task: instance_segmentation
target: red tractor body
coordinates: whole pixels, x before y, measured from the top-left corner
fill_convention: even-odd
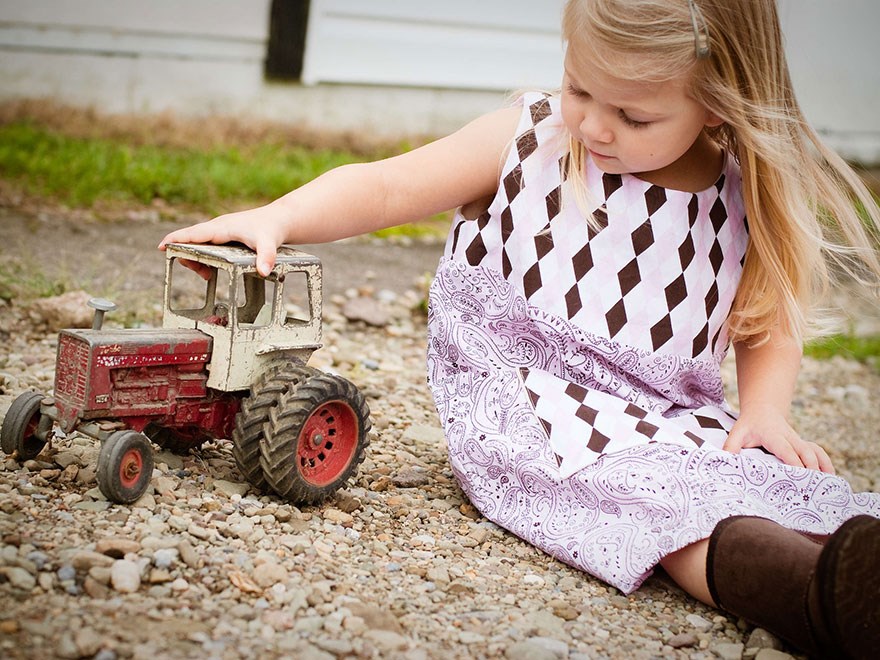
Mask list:
[[[178,437],[187,437],[186,429],[198,429],[213,437],[230,437],[241,397],[228,393],[218,392],[207,387],[208,372],[207,365],[211,356],[212,337],[198,330],[139,329],[65,330],[59,336],[54,396],[58,426],[68,433],[87,420],[114,419],[137,431],[142,431],[150,424],[181,431]]]

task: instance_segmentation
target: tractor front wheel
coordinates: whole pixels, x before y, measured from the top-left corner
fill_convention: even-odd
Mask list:
[[[38,434],[42,415],[40,411],[43,395],[29,390],[18,396],[11,404],[0,428],[0,447],[7,455],[17,451],[19,462],[35,458],[42,450],[46,442],[45,437],[41,438]]]
[[[96,477],[100,491],[111,501],[125,504],[133,502],[140,498],[148,488],[153,470],[153,454],[149,439],[144,434],[131,430],[113,432],[103,443],[99,452]]]
[[[265,439],[260,445],[262,470],[267,480],[278,495],[296,503],[311,504],[323,501],[346,483],[364,459],[370,425],[369,410],[363,396],[352,383],[341,377],[318,372],[282,398],[266,430]]]

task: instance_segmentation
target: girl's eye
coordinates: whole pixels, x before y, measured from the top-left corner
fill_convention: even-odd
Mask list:
[[[568,86],[568,90],[573,96],[586,99],[590,97],[589,93],[581,89],[580,89],[569,83]]]
[[[652,122],[640,121],[630,118],[623,110],[619,110],[619,115],[624,124],[632,128],[643,128],[648,126]]]

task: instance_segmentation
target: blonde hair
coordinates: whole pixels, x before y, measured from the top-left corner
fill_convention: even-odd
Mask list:
[[[800,340],[809,332],[811,311],[819,294],[825,295],[834,276],[845,273],[862,283],[876,288],[880,279],[880,208],[862,181],[838,155],[825,146],[807,123],[795,99],[783,48],[775,0],[695,0],[702,23],[695,23],[689,0],[568,0],[563,16],[563,35],[576,66],[593,66],[620,78],[656,82],[691,76],[691,96],[724,121],[718,129],[708,129],[712,138],[736,157],[742,170],[743,192],[750,237],[742,277],[729,320],[730,339],[755,344],[765,341],[774,327]],[[583,181],[584,148],[572,139],[569,181]],[[708,37],[709,56],[697,57],[696,47],[699,36]]]

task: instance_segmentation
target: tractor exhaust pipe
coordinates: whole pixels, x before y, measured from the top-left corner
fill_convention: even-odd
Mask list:
[[[114,303],[108,300],[100,298],[91,298],[87,304],[91,307],[95,309],[92,325],[92,330],[98,330],[102,329],[103,321],[105,313],[110,311],[114,311],[117,307]]]

